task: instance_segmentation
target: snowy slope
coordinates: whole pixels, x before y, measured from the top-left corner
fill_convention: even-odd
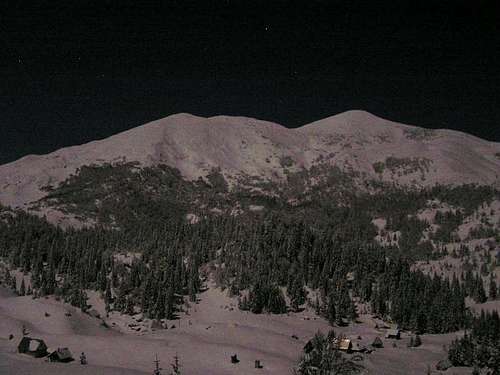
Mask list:
[[[178,168],[185,178],[193,179],[206,175],[212,168],[219,168],[229,181],[234,183],[237,176],[258,176],[264,179],[277,180],[284,179],[284,170],[295,171],[321,163],[338,166],[343,170],[361,172],[364,179],[376,179],[409,185],[428,186],[436,183],[447,184],[477,183],[500,187],[500,144],[486,141],[463,133],[447,130],[429,130],[388,121],[362,111],[350,111],[294,129],[288,129],[278,124],[249,118],[221,116],[206,118],[185,114],[179,114],[155,121],[105,139],[62,149],[47,155],[39,156],[31,155],[0,167],[0,203],[15,207],[26,207],[46,195],[41,188],[48,185],[55,186],[73,173],[81,166],[109,162],[137,161],[143,165],[165,164]]]

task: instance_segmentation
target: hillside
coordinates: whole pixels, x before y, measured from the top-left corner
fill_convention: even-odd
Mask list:
[[[63,149],[44,156],[29,156],[0,168],[0,291],[10,289],[0,305],[0,315],[18,327],[24,325],[53,345],[54,341],[89,354],[96,369],[112,373],[124,367],[134,373],[148,371],[157,342],[163,342],[162,361],[178,353],[185,361],[186,373],[252,373],[255,358],[264,361],[264,369],[254,369],[260,373],[285,374],[297,366],[317,367],[300,351],[318,328],[325,334],[332,326],[339,335],[347,335],[366,348],[363,354],[325,352],[321,337],[313,340],[319,357],[336,355],[335,361],[362,361],[363,373],[353,369],[350,373],[416,374],[448,357],[452,365],[496,369],[500,367],[496,350],[500,337],[497,312],[500,289],[500,188],[497,174],[500,169],[500,145],[448,130],[429,130],[393,123],[359,111],[351,111],[295,129],[247,118],[215,117],[206,119],[180,113],[97,142]],[[16,367],[23,358],[15,353],[15,342],[9,340],[12,325],[0,325],[0,366]],[[396,325],[404,331],[404,343],[385,341],[384,348],[368,349],[375,338]],[[237,368],[227,358],[237,352],[242,361]],[[333,349],[338,346],[334,333],[327,333]],[[423,335],[423,346],[415,345],[416,335]],[[461,335],[472,324],[472,337]],[[30,371],[33,361],[18,365]],[[72,308],[70,317],[62,310]]]
[[[367,181],[382,182],[404,186],[457,185],[471,183],[500,187],[500,144],[485,141],[463,133],[446,130],[430,130],[391,122],[362,111],[350,111],[291,130],[277,124],[248,118],[221,116],[206,118],[185,114],[173,115],[107,138],[79,146],[68,147],[44,156],[31,155],[0,167],[0,204],[13,207],[42,209],[36,202],[48,195],[49,188],[56,188],[83,166],[127,163],[132,162],[141,167],[165,165],[179,170],[184,180],[192,181],[219,170],[233,190],[239,186],[257,186],[262,184],[289,182],[292,175],[306,172],[309,186],[313,186],[331,167],[349,176],[360,189]],[[53,222],[65,215],[52,211],[45,205],[43,210]],[[309,173],[320,165],[319,172]]]

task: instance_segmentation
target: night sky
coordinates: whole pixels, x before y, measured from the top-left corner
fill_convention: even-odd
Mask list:
[[[494,1],[371,1],[370,7],[355,1],[308,1],[303,3],[278,1],[231,1],[227,0],[162,2],[134,1],[113,2],[103,0],[94,3],[90,1],[37,1],[37,7],[21,7],[18,1],[2,1],[0,12],[0,164],[30,153],[46,153],[62,147],[101,138],[174,113],[185,112],[206,116],[221,114],[255,117],[294,127],[350,109],[363,109],[390,120],[433,128],[449,128],[461,130],[492,140],[500,141],[500,13]]]

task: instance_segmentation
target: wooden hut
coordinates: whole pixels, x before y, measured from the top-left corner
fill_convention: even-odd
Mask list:
[[[359,342],[353,340],[352,339],[351,344],[350,352],[356,352],[361,353],[366,351],[366,347],[360,344]]]
[[[18,352],[21,353],[30,355],[37,358],[43,357],[47,355],[47,346],[43,340],[39,339],[32,338],[25,336],[21,340],[18,346]]]
[[[374,340],[372,344],[372,347],[377,348],[383,348],[383,343],[380,337],[378,335]]]
[[[400,339],[400,335],[401,331],[398,329],[391,329],[387,330],[385,337],[389,339],[395,339],[399,340]]]
[[[58,348],[55,350],[49,350],[49,353],[48,358],[50,362],[58,362],[67,363],[75,360],[74,359],[72,355],[72,354],[68,348]]]
[[[346,338],[343,338],[339,340],[338,345],[338,350],[349,352],[350,352],[352,348],[352,344],[351,340]]]

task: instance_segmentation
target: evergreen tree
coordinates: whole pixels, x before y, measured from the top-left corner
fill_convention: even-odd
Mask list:
[[[328,300],[326,312],[326,318],[329,322],[333,326],[337,320],[336,301],[335,295],[332,291],[328,296]]]
[[[267,311],[275,314],[279,314],[286,313],[287,309],[286,302],[284,295],[280,288],[276,286],[270,286],[268,292],[268,299],[267,303],[265,307]]]
[[[493,273],[490,277],[489,290],[489,298],[492,300],[496,300],[498,295],[496,281],[494,276]]]
[[[415,337],[414,344],[413,346],[416,347],[418,347],[422,345],[422,343],[420,335],[417,334]]]
[[[15,276],[11,276],[9,272],[7,270],[8,278],[8,284],[10,288],[14,291],[17,291],[17,285],[16,278]]]
[[[174,356],[174,360],[171,364],[172,370],[171,375],[181,375],[181,371],[180,369],[181,367],[179,358],[177,354]]]
[[[297,278],[292,285],[292,289],[289,294],[290,295],[291,307],[293,311],[298,311],[301,305],[303,305],[306,301],[306,295],[307,297],[306,291],[303,285],[303,282]]]
[[[20,290],[19,291],[19,295],[22,296],[26,295],[26,289],[24,280],[24,276],[21,280]]]
[[[294,370],[294,375],[325,374],[348,375],[360,373],[361,368],[352,362],[344,358],[339,351],[335,349],[335,345],[333,345],[333,341],[335,338],[335,334],[331,331],[326,338],[322,333],[318,333],[309,341],[310,347],[307,352],[301,357],[297,366]]]

